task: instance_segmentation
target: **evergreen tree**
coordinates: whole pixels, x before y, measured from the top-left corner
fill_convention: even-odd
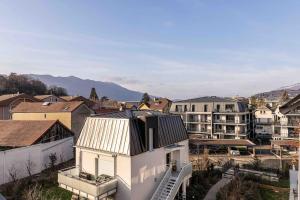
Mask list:
[[[93,88],[92,87],[89,99],[94,101],[99,100],[98,96],[96,92],[96,90],[97,89]]]
[[[149,97],[148,93],[144,93],[142,98],[140,102],[142,104],[143,103],[147,105],[149,105],[150,99],[150,95]]]

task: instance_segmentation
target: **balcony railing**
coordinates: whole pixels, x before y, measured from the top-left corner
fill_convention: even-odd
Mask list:
[[[89,180],[82,178],[79,177],[79,169],[75,167],[71,168],[59,171],[58,176],[58,182],[60,187],[68,190],[83,197],[91,199],[99,199],[97,198],[101,196],[101,198],[103,198],[111,195],[115,193],[117,189],[117,179],[107,180],[109,181],[104,181],[100,183],[94,180]]]

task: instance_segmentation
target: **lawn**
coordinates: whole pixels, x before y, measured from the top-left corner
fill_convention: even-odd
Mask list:
[[[289,193],[287,192],[274,191],[274,190],[264,188],[260,187],[259,190],[260,190],[260,194],[263,200],[288,200],[289,198]]]

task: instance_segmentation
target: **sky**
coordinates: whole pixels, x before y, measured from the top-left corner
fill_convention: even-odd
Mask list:
[[[218,96],[249,96],[258,92],[268,91],[299,82],[300,68],[300,1],[296,0],[140,0],[90,0],[86,1],[68,0],[35,1],[31,0],[0,0],[0,74],[19,73],[49,74],[57,76],[75,76],[85,79],[90,79],[117,83],[129,89],[149,93],[153,95],[168,97],[172,99],[180,99],[211,95]]]

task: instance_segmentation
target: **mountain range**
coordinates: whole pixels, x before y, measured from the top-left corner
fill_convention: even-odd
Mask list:
[[[271,91],[260,93],[259,93],[255,95],[254,96],[262,98],[275,99],[276,99],[282,95],[283,93],[283,92],[287,91],[290,97],[294,97],[299,94],[300,94],[300,83],[298,83],[291,85],[282,87]]]
[[[65,88],[69,95],[80,95],[85,97],[89,97],[92,86],[95,88],[99,97],[106,96],[111,99],[122,101],[139,101],[142,97],[143,93],[136,91],[130,90],[112,82],[108,82],[96,81],[88,79],[82,79],[74,76],[62,77],[58,76],[58,77],[50,75],[46,75],[28,74],[28,76],[32,78],[37,79],[43,82],[48,86],[52,86],[54,85]]]

